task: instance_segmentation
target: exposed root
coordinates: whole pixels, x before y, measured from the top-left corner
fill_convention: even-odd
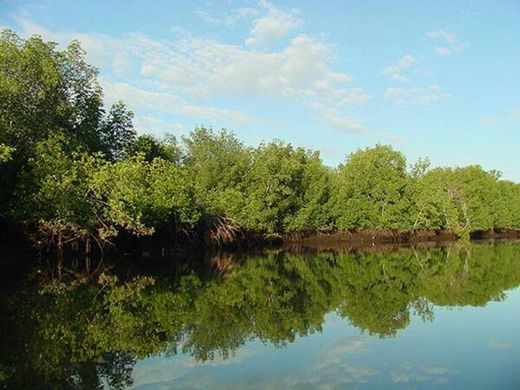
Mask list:
[[[36,233],[32,239],[36,246],[40,248],[49,251],[56,250],[61,254],[65,248],[72,248],[75,252],[79,250],[80,246],[83,246],[86,254],[90,253],[93,242],[97,247],[102,255],[107,245],[113,245],[113,243],[106,238],[102,238],[95,234],[84,229],[80,229],[73,225],[59,223],[55,224],[43,223],[39,223]]]
[[[230,244],[236,242],[238,238],[242,235],[243,231],[239,228],[233,225],[231,221],[224,217],[220,217],[212,216],[207,219],[204,234],[204,238],[206,242],[219,246]]]

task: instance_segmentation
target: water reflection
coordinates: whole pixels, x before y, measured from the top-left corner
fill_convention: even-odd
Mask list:
[[[207,256],[203,265],[200,260],[173,266],[171,261],[162,260],[163,267],[153,268],[152,276],[137,276],[100,267],[86,274],[63,267],[59,273],[60,278],[47,278],[43,269],[33,275],[39,285],[3,292],[0,318],[0,383],[9,388],[126,388],[134,382],[133,368],[137,361],[147,358],[142,364],[152,373],[160,365],[166,365],[170,373],[185,367],[221,367],[254,354],[249,344],[283,347],[304,336],[311,345],[304,353],[311,356],[319,350],[312,342],[326,326],[359,329],[363,333],[335,341],[306,372],[296,375],[284,374],[283,386],[314,387],[325,377],[336,378],[331,387],[354,383],[369,383],[378,377],[379,371],[364,364],[352,365],[343,363],[340,356],[364,349],[369,341],[378,338],[393,338],[415,318],[428,322],[435,320],[437,307],[485,306],[488,302],[504,300],[504,291],[520,285],[520,243],[499,244],[481,244],[424,249],[409,248],[383,253],[357,253],[322,251],[317,253],[273,251],[261,254]],[[446,367],[424,365],[395,367],[391,373],[393,383],[415,383],[425,378],[440,383],[453,373]],[[496,351],[506,347],[502,341],[490,340]]]

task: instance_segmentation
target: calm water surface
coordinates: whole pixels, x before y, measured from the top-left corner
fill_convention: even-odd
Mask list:
[[[30,273],[22,287],[4,289],[2,296],[0,355],[0,383],[9,388],[62,388],[163,389],[180,388],[235,389],[264,388],[391,389],[520,389],[520,243],[458,245],[443,248],[417,249],[404,248],[397,251],[353,253],[330,252],[312,253],[273,251],[264,254],[210,255],[183,263],[165,258],[150,262],[146,272],[101,268],[94,272],[80,272],[71,265],[58,271],[41,266]]]

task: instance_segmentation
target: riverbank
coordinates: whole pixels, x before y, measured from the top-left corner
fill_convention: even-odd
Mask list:
[[[375,247],[401,245],[409,244],[412,245],[426,245],[430,243],[436,245],[458,241],[462,238],[453,231],[447,230],[422,229],[416,230],[380,229],[368,229],[366,230],[344,230],[325,232],[310,232],[287,234],[282,239],[284,247],[293,249],[298,248],[307,249],[311,248],[318,249],[342,248],[348,251],[366,248]],[[469,236],[470,240],[507,239],[520,239],[520,230],[510,229],[489,229],[470,232]]]
[[[412,230],[390,229],[368,229],[364,230],[345,230],[291,233],[285,234],[282,239],[284,243],[324,243],[341,242],[358,243],[364,245],[368,244],[387,243],[408,243],[432,241],[454,241],[460,239],[461,236],[450,230],[438,229],[420,229]],[[486,230],[477,230],[469,233],[469,239],[475,239],[500,238],[520,238],[520,230],[510,229],[488,229]]]
[[[113,239],[111,243],[101,248],[91,245],[88,252],[86,245],[64,246],[61,250],[61,255],[87,255],[91,256],[108,255],[117,257],[138,256],[174,256],[179,254],[183,257],[192,252],[222,250],[231,251],[276,249],[315,248],[348,248],[348,251],[353,250],[383,246],[403,245],[438,244],[460,241],[461,236],[450,230],[438,229],[417,229],[413,230],[395,229],[336,230],[330,231],[310,231],[276,234],[240,229],[234,229],[232,234],[227,235],[225,239],[209,230],[203,231],[195,231],[185,235],[172,235],[165,232],[157,232],[153,235],[137,237],[123,232]],[[18,247],[25,250],[38,251],[44,253],[59,251],[55,247],[39,245],[35,240],[29,240],[22,229],[6,229],[5,224],[0,241],[10,247]],[[488,229],[469,232],[469,239],[474,240],[501,239],[520,239],[520,230],[510,229]]]

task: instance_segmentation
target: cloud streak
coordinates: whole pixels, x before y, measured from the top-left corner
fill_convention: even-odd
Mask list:
[[[343,131],[359,132],[367,129],[345,112],[351,107],[365,103],[373,98],[366,90],[358,86],[352,86],[352,78],[350,74],[332,69],[330,65],[334,55],[330,47],[323,41],[309,35],[301,34],[295,36],[279,49],[266,51],[252,47],[229,44],[210,39],[195,37],[185,30],[172,29],[172,39],[157,40],[140,33],[129,33],[117,38],[103,34],[82,33],[67,31],[52,31],[21,17],[18,22],[24,35],[38,34],[64,45],[74,39],[80,40],[88,55],[88,61],[104,69],[102,82],[108,101],[124,99],[131,108],[221,121],[233,124],[258,123],[262,121],[252,115],[235,110],[215,107],[207,102],[213,99],[226,98],[241,99],[245,98],[278,100],[295,102],[310,109],[319,120]],[[280,37],[282,29],[286,33],[302,23],[296,10],[284,11],[267,2],[259,2],[265,14],[254,21],[250,36],[263,42],[264,38],[260,38],[264,18],[279,21],[285,20],[291,27],[283,28],[272,36]],[[251,17],[253,11],[242,11],[243,17]]]
[[[189,103],[185,101],[180,97],[170,93],[164,92],[158,92],[142,89],[123,82],[112,82],[104,80],[103,83],[104,89],[109,101],[124,100],[130,106],[137,107],[152,111],[187,116],[203,117],[215,120],[221,120],[238,124],[242,124],[248,122],[260,122],[257,118],[240,112],[226,109],[207,106],[195,105]]]
[[[396,63],[387,67],[382,70],[382,74],[392,79],[390,80],[403,82],[408,81],[408,78],[403,75],[403,72],[411,67],[417,63],[415,59],[412,55],[408,54],[403,57]]]
[[[441,56],[449,56],[456,53],[460,52],[470,47],[470,45],[459,40],[456,35],[451,33],[444,30],[436,30],[436,31],[427,32],[426,36],[434,41],[438,43],[438,44],[435,48],[436,53]]]
[[[385,91],[385,99],[386,99],[392,102],[396,105],[402,107],[410,105],[427,105],[449,98],[451,95],[442,91],[441,87],[437,85],[427,85],[422,87],[402,88],[387,88]]]
[[[264,46],[277,41],[304,24],[297,9],[292,9],[287,11],[275,6],[267,1],[261,0],[258,5],[266,12],[263,16],[255,20],[249,36],[245,41],[245,45],[249,47]]]

